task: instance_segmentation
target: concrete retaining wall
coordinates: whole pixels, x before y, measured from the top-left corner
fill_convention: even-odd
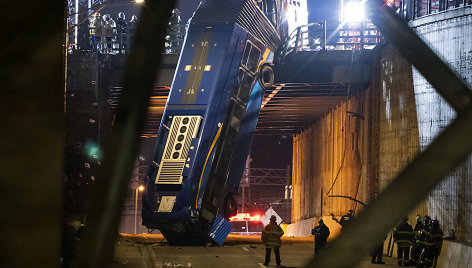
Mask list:
[[[328,241],[339,235],[340,231],[340,225],[336,222],[329,216],[325,216],[323,217],[319,217],[306,219],[302,221],[288,225],[286,231],[285,236],[294,237],[307,237],[312,236],[311,231],[318,223],[319,219],[323,219],[324,222],[330,230],[330,235]]]
[[[451,241],[444,241],[438,261],[437,267],[441,268],[442,267],[446,268],[453,267],[472,267],[472,248],[471,246]]]
[[[412,23],[414,29],[456,72],[459,77],[471,84],[472,80],[472,8],[466,8],[440,14],[417,20]],[[427,202],[428,213],[433,219],[437,218],[440,222],[444,234],[449,237],[454,237],[458,240],[472,243],[472,158],[470,157],[464,163],[457,168],[431,192]],[[423,151],[448,124],[455,118],[456,114],[449,105],[422,76],[419,72],[413,69],[414,88],[418,117],[418,129],[420,134],[419,139],[421,148]],[[456,146],[462,146],[458,142]]]

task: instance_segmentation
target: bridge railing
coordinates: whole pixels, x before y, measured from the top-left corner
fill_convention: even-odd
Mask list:
[[[289,35],[285,41],[282,56],[303,51],[336,50],[349,50],[372,49],[381,41],[381,36],[379,31],[371,22],[353,23],[341,23],[335,27],[328,28],[326,21],[312,23],[298,27]]]
[[[121,27],[112,27],[110,30],[103,27],[93,27],[89,26],[90,33],[90,46],[92,50],[102,54],[109,54],[113,55],[122,54],[129,54],[131,42],[134,36],[134,28],[129,28],[124,31],[119,28]],[[184,25],[177,27],[171,27],[168,29],[168,33],[165,38],[165,43],[163,53],[168,54],[179,54],[181,50],[186,29]]]
[[[392,3],[392,7],[396,9],[396,13],[407,20],[412,20],[423,17],[433,14],[461,8],[468,7],[472,6],[472,0],[393,0]]]

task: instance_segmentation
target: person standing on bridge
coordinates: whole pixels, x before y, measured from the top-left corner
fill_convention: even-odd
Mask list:
[[[276,261],[277,266],[281,266],[280,253],[281,240],[280,238],[284,233],[281,227],[276,222],[277,219],[275,215],[270,216],[270,222],[264,228],[261,236],[262,240],[266,247],[266,253],[264,265],[268,265],[270,261],[270,257],[272,249],[274,250]]]
[[[329,228],[325,225],[323,220],[321,218],[319,221],[319,225],[315,227],[312,229],[312,233],[315,237],[315,256],[319,254],[323,247],[324,248],[327,243],[327,240],[330,234],[330,232]]]

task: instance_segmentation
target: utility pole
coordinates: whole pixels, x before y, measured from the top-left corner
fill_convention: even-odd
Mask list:
[[[244,213],[245,211],[245,207],[246,197],[245,199],[246,191],[246,186],[248,189],[248,200],[250,203],[250,196],[249,198],[250,192],[250,188],[249,190],[250,184],[250,165],[252,161],[252,159],[250,155],[249,155],[246,162],[245,168],[240,185],[240,186],[242,189],[241,194],[242,192],[241,203],[241,212]]]

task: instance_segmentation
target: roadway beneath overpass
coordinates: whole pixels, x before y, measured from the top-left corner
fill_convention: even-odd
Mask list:
[[[260,239],[260,235],[230,235],[226,240],[223,246],[219,247],[212,246],[202,247],[170,246],[161,235],[145,234],[133,235],[121,234],[115,249],[115,254],[112,266],[114,268],[125,267],[164,268],[170,267],[195,268],[222,267],[229,268],[244,267],[253,268],[276,267],[274,257],[272,253],[270,266],[263,266],[265,252],[265,248]],[[314,243],[312,237],[292,238],[294,237],[282,237],[281,258],[283,267],[303,267],[306,262],[312,258],[314,253]],[[379,267],[396,267],[396,260],[390,257],[384,256],[383,260],[387,264],[372,264],[369,257],[368,254],[356,268]]]

